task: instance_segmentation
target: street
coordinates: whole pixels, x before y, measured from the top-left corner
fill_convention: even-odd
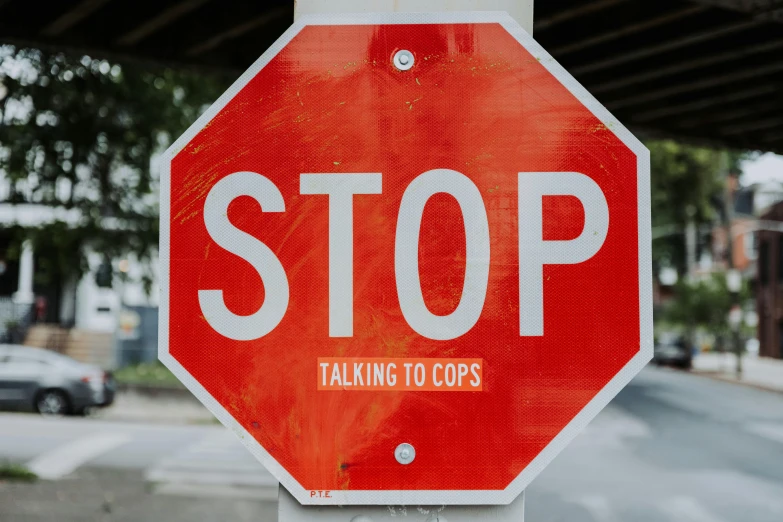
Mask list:
[[[529,490],[528,514],[533,521],[578,521],[611,522],[617,521],[770,522],[783,520],[783,395],[713,381],[706,378],[672,371],[649,368],[640,374],[540,476]]]
[[[534,482],[527,495],[527,519],[536,522],[655,522],[672,521],[711,522],[778,522],[783,519],[783,395],[665,369],[649,368],[642,372]],[[4,522],[101,520],[128,521],[275,520],[276,483],[228,431],[217,425],[173,425],[111,422],[93,419],[45,419],[28,415],[6,414],[0,416],[0,460],[23,463],[46,479],[34,484],[0,483],[0,519]],[[408,518],[423,517],[416,510],[409,510]]]

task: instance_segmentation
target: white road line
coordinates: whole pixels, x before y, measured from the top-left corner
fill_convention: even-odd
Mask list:
[[[157,494],[200,497],[222,497],[245,498],[260,500],[273,500],[277,498],[278,484],[272,475],[246,451],[231,433],[227,432],[216,435],[210,435],[184,448],[150,468],[145,472],[145,479],[152,484],[153,491]]]
[[[197,472],[206,470],[211,471],[227,471],[239,473],[257,473],[271,476],[265,468],[250,455],[241,461],[235,458],[220,458],[210,459],[196,458],[186,459],[181,457],[174,459],[165,459],[161,461],[155,466],[154,470],[167,469],[173,470]]]
[[[598,495],[586,495],[578,497],[566,499],[570,502],[578,505],[585,509],[596,522],[614,522],[618,520],[612,507],[606,497]]]
[[[224,486],[212,484],[163,483],[152,486],[155,494],[166,495],[181,496],[197,498],[222,498],[243,499],[259,501],[277,501],[278,495],[278,489],[276,483],[274,488],[251,488],[228,486]]]
[[[27,463],[27,468],[43,479],[55,480],[71,473],[86,462],[130,441],[132,437],[123,433],[104,432],[85,436],[64,444],[42,454]]]
[[[723,522],[723,520],[715,516],[706,509],[696,498],[682,496],[665,500],[661,502],[660,509],[679,522]]]
[[[235,486],[270,488],[277,490],[278,483],[268,472],[245,473],[213,471],[194,472],[190,470],[171,470],[157,469],[149,472],[146,476],[147,481],[161,483],[165,482],[172,483]]]

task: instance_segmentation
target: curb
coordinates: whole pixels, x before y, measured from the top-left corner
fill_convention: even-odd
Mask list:
[[[719,372],[711,370],[699,370],[691,369],[690,374],[722,382],[739,385],[760,390],[774,393],[783,394],[783,388],[774,387],[768,385],[751,382],[743,380],[738,380],[734,377],[731,377]]]

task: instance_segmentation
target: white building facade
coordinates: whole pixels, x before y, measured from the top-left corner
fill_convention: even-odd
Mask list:
[[[83,334],[103,334],[94,338],[110,339],[109,351],[116,352],[123,349],[123,345],[138,340],[139,334],[138,311],[145,311],[144,316],[151,318],[150,309],[157,309],[158,288],[155,282],[147,295],[142,281],[145,271],[157,282],[157,258],[148,266],[144,266],[132,256],[111,261],[114,275],[111,289],[98,286],[95,275],[104,260],[98,252],[86,252],[89,268],[79,281],[62,281],[41,285],[35,280],[36,269],[42,260],[31,241],[24,241],[20,247],[12,250],[9,230],[13,227],[31,228],[55,221],[76,224],[80,217],[78,211],[33,204],[18,204],[0,203],[0,341],[21,342],[27,340],[29,344],[43,344],[42,340],[30,342],[29,330],[33,325],[46,324],[69,330],[78,330]],[[123,357],[115,353],[111,362],[103,364],[113,366],[123,363]],[[132,359],[148,360],[155,346],[147,346],[148,355]],[[155,337],[148,332],[148,339]]]

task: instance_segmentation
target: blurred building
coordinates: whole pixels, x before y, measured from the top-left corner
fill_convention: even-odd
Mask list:
[[[721,224],[716,224],[711,231],[712,246],[709,258],[709,265],[722,271],[728,267],[728,256],[731,255],[734,268],[739,269],[745,278],[754,282],[757,278],[758,232],[762,227],[761,222],[768,211],[779,202],[783,200],[783,184],[774,181],[754,184],[742,187],[736,185],[736,178],[731,178],[734,205],[731,226],[733,239],[732,252],[728,253],[728,244],[725,227]]]
[[[142,278],[145,268],[133,258],[115,261],[109,287],[101,287],[95,277],[105,260],[97,253],[88,253],[89,269],[79,281],[53,280],[42,284],[35,274],[43,260],[35,251],[30,242],[23,242],[21,249],[12,245],[11,227],[33,227],[55,220],[74,222],[79,219],[78,211],[33,204],[16,204],[0,203],[0,342],[14,342],[51,349],[72,356],[77,359],[107,367],[114,367],[129,363],[155,359],[157,346],[157,285],[153,285],[149,296],[145,291]],[[151,265],[153,280],[157,279],[157,263],[155,259]]]
[[[763,229],[757,232],[758,246],[756,305],[759,318],[758,328],[759,348],[759,355],[783,359],[783,202],[778,202],[766,211],[762,217]]]

